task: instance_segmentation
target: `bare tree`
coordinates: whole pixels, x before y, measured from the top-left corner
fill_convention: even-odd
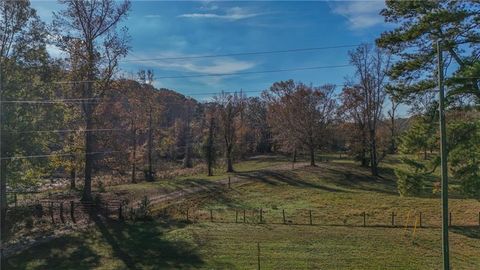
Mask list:
[[[353,125],[353,128],[349,130],[348,134],[351,154],[358,160],[360,161],[362,166],[368,166],[368,159],[367,155],[369,147],[366,125],[367,118],[365,107],[364,97],[359,85],[355,86],[348,86],[344,87],[340,95],[341,105],[339,111],[340,117],[345,121],[345,125]]]
[[[215,108],[210,106],[207,110],[205,116],[208,131],[207,132],[206,138],[203,144],[203,153],[207,163],[208,176],[213,176],[213,167],[215,163],[217,154],[216,143],[217,131],[215,113]]]
[[[269,101],[269,119],[270,125],[277,141],[295,151],[299,145],[306,148],[309,153],[311,166],[315,166],[315,153],[318,148],[325,145],[327,141],[328,130],[335,117],[336,102],[333,96],[334,86],[328,85],[317,87],[308,86],[302,83],[295,84],[292,80],[275,83],[270,87],[270,91],[264,93],[264,97]]]
[[[94,127],[94,120],[95,110],[98,104],[92,101],[102,97],[104,93],[109,87],[112,78],[118,66],[118,60],[126,55],[128,50],[126,28],[117,31],[117,25],[125,18],[130,7],[130,2],[126,0],[120,3],[113,0],[93,0],[89,1],[75,0],[63,0],[59,2],[65,6],[64,10],[54,13],[53,26],[56,31],[57,45],[71,56],[71,60],[78,59],[79,63],[72,67],[72,73],[76,74],[79,84],[72,83],[73,88],[80,93],[82,100],[82,107],[85,124],[85,182],[82,197],[83,202],[92,200],[91,193],[91,185],[94,162],[94,137],[91,131]],[[80,83],[84,87],[78,87]]]
[[[148,165],[147,170],[145,173],[145,179],[148,181],[155,181],[155,173],[153,167],[153,150],[154,146],[153,141],[154,134],[153,119],[154,115],[153,114],[155,105],[153,104],[152,100],[148,100],[145,105],[147,106],[148,123],[147,134],[148,132],[147,147],[147,163]],[[138,73],[138,77],[142,87],[152,87],[154,80],[154,74],[153,70],[140,70]]]
[[[193,150],[192,151],[193,143],[193,134],[192,128],[194,117],[195,103],[191,100],[187,100],[185,106],[185,110],[184,112],[186,116],[186,118],[184,122],[184,129],[185,143],[184,152],[183,167],[188,168],[194,167],[193,166],[192,160]]]
[[[358,79],[358,85],[363,97],[363,105],[366,115],[366,127],[368,132],[369,142],[370,165],[372,175],[378,175],[378,167],[381,157],[378,152],[377,145],[377,130],[383,114],[383,106],[386,96],[386,91],[385,87],[387,79],[387,71],[390,66],[390,55],[384,51],[378,48],[373,48],[369,45],[361,45],[356,50],[349,52],[351,65],[352,63],[356,70],[356,76]]]
[[[237,133],[236,135],[237,119],[244,107],[243,100],[244,98],[242,92],[238,93],[230,94],[222,92],[219,96],[215,97],[215,101],[218,105],[217,107],[218,115],[218,119],[222,136],[224,141],[225,149],[225,156],[227,163],[227,172],[234,172],[233,163],[233,151],[235,146]]]

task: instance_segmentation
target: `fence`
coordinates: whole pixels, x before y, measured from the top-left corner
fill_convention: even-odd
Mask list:
[[[288,211],[284,209],[279,210],[251,209],[207,209],[185,208],[173,206],[169,206],[160,211],[158,215],[160,218],[191,222],[237,223],[270,224],[324,226],[344,226],[367,227],[417,227],[422,228],[441,227],[441,218],[439,214],[419,211],[391,211],[379,212],[353,211],[345,215],[340,214],[332,215],[319,210],[305,209],[295,209]],[[455,219],[456,215],[451,211],[449,215],[449,222],[450,226],[480,226],[480,210],[477,214],[467,217],[463,214],[458,214],[462,218]]]
[[[231,209],[204,209],[193,207],[184,207],[172,204],[150,215],[166,220],[194,222],[235,223],[270,224],[324,226],[385,227],[441,227],[441,217],[439,213],[416,211],[371,211],[351,210],[347,213],[342,214],[312,209]],[[140,202],[138,205],[128,204],[119,200],[101,201],[88,203],[76,201],[42,200],[38,200],[33,205],[10,207],[8,213],[13,216],[17,210],[23,215],[29,214],[38,219],[48,218],[51,224],[71,222],[75,224],[78,220],[89,219],[92,213],[103,216],[112,220],[118,220],[135,219],[140,207]],[[475,215],[468,215],[462,213],[449,212],[449,226],[480,226],[480,211]]]

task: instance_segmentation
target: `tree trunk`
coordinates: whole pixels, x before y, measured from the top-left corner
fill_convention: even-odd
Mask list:
[[[71,169],[70,174],[70,188],[71,190],[75,190],[76,188],[76,168],[72,168],[74,169]]]
[[[361,144],[362,149],[360,154],[361,166],[364,167],[368,167],[367,152],[368,150],[367,135],[364,127],[362,127],[362,140]]]
[[[185,151],[183,164],[184,168],[193,168],[191,154],[191,135],[190,124],[191,123],[187,122],[186,128],[186,132]]]
[[[7,238],[6,216],[7,212],[7,204],[6,191],[7,183],[6,185],[7,179],[6,175],[7,169],[7,164],[6,160],[1,160],[0,169],[0,194],[1,192],[0,201],[1,207],[0,211],[1,216],[0,231],[0,244],[3,244],[2,245],[6,242]],[[3,252],[3,248],[1,251]],[[3,259],[3,255],[2,258],[0,259]],[[4,152],[1,153],[4,154]]]
[[[207,153],[206,152],[208,171],[208,176],[213,176],[213,171],[212,169],[215,158],[214,139],[214,117],[210,118],[210,123],[208,137],[207,145],[206,149]]]
[[[154,181],[154,177],[152,161],[152,151],[153,143],[152,124],[152,108],[150,108],[149,113],[149,118],[148,141],[148,146],[147,144],[148,152],[148,170],[146,180],[149,181]]]
[[[393,112],[392,116],[391,121],[392,128],[391,126],[391,139],[390,152],[391,154],[395,154],[396,150],[395,133],[395,116]]]
[[[93,154],[93,143],[94,143],[92,135],[90,131],[88,131],[92,129],[91,118],[90,112],[86,116],[86,122],[85,143],[85,158],[84,181],[84,185],[83,192],[81,200],[84,201],[92,201],[91,190],[92,175],[94,158]]]
[[[370,133],[371,147],[370,152],[370,156],[371,172],[373,176],[378,176],[378,161],[376,145],[375,131],[371,129]]]
[[[87,40],[86,43],[87,53],[88,57],[87,62],[87,81],[84,85],[83,94],[83,98],[88,99],[82,103],[84,113],[85,127],[86,131],[84,134],[85,138],[85,156],[84,179],[84,186],[81,201],[92,201],[91,189],[92,175],[94,159],[93,153],[94,145],[94,139],[91,131],[93,128],[93,107],[94,105],[87,100],[94,97],[94,88],[93,83],[95,80],[95,56],[94,49],[93,40]]]
[[[297,149],[295,148],[293,152],[293,158],[292,162],[294,163],[297,162]]]
[[[212,171],[213,164],[211,163],[214,163],[210,160],[207,161],[208,172],[208,176],[213,176],[213,169]]]
[[[226,155],[227,163],[227,172],[234,172],[233,166],[232,155],[233,146],[232,145],[228,145],[230,146],[227,146],[227,153],[226,151],[227,157]]]
[[[315,161],[315,148],[312,146],[310,146],[310,165],[312,166],[316,166]]]
[[[132,135],[132,142],[133,146],[132,159],[131,168],[132,166],[131,173],[131,181],[132,183],[136,183],[136,150],[137,146],[136,133],[136,129],[134,129]]]

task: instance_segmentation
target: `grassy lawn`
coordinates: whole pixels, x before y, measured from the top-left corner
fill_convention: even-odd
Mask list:
[[[180,210],[190,206],[201,221],[197,223],[183,222],[164,222],[161,218],[147,222],[106,223],[100,219],[96,219],[96,226],[86,232],[79,232],[35,247],[9,259],[11,269],[257,269],[259,256],[261,269],[441,269],[440,199],[432,195],[422,197],[401,198],[396,192],[391,162],[383,168],[381,178],[371,178],[368,171],[345,159],[336,159],[333,155],[329,163],[319,163],[318,167],[306,167],[293,170],[281,169],[265,169],[273,163],[283,161],[247,161],[244,166],[238,166],[238,176],[252,181],[234,186],[232,190],[224,190],[210,194],[193,196],[177,205]],[[477,222],[480,203],[476,200],[455,198],[450,200],[453,226],[450,233],[451,247],[451,258],[453,269],[480,269],[480,227]],[[421,211],[424,228],[417,228],[414,237],[413,227],[403,228],[408,216],[410,226],[414,226],[414,211],[416,218]],[[235,209],[247,209],[247,223],[235,224]],[[259,207],[263,209],[264,224],[257,224]],[[396,213],[396,227],[390,227],[392,210]],[[209,209],[214,209],[214,223],[209,222]],[[282,209],[286,212],[287,226],[283,224]],[[367,216],[367,227],[363,227],[363,211]],[[312,210],[313,225],[309,225],[309,210]]]
[[[169,192],[179,189],[186,188],[202,184],[209,183],[225,179],[230,175],[236,175],[226,173],[224,166],[219,166],[214,169],[214,176],[208,177],[205,172],[203,173],[198,173],[186,176],[179,176],[171,178],[167,180],[158,180],[154,182],[142,182],[134,184],[126,184],[107,187],[107,192],[110,192],[120,194],[128,194],[134,197],[138,197],[151,194],[155,194]],[[288,158],[281,156],[258,156],[241,162],[235,163],[234,166],[236,173],[245,173],[259,170],[288,163]]]

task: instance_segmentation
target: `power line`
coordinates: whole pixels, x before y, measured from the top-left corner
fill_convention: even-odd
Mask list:
[[[349,64],[345,64],[343,65],[320,66],[308,67],[304,67],[284,69],[279,69],[269,70],[244,72],[222,73],[217,73],[203,74],[189,75],[169,76],[155,77],[158,79],[171,79],[182,78],[203,77],[208,77],[213,76],[211,77],[224,76],[243,75],[258,74],[271,73],[284,72],[293,71],[314,70],[332,68],[339,68],[352,66]]]
[[[156,77],[156,79],[173,79],[182,78],[205,77],[217,77],[222,76],[245,75],[258,74],[273,73],[282,72],[295,71],[314,70],[334,68],[339,68],[348,67],[352,64],[344,64],[342,65],[316,66],[310,67],[303,67],[283,69],[274,69],[270,70],[252,71],[241,72],[223,73],[216,73],[194,74],[188,75],[166,76]],[[61,84],[69,84],[82,83],[86,83],[97,82],[90,80],[85,80],[83,81],[58,81],[52,83]]]
[[[356,44],[354,45],[343,45],[320,47],[301,48],[281,50],[262,51],[252,52],[230,53],[226,54],[204,55],[192,56],[170,57],[151,58],[145,59],[126,59],[119,62],[140,62],[153,61],[176,60],[184,60],[193,59],[210,58],[225,57],[236,56],[255,55],[268,54],[289,53],[298,52],[313,51],[330,49],[343,48],[357,47],[361,44]]]
[[[130,129],[88,129],[90,130],[82,129],[64,129],[62,130],[40,130],[20,131],[13,131],[3,130],[1,131],[5,133],[16,134],[20,134],[39,133],[61,133],[80,132],[97,132],[116,131],[126,131]]]
[[[1,160],[8,160],[25,159],[44,158],[52,157],[57,156],[74,156],[79,154],[71,153],[66,153],[62,154],[58,153],[60,154],[50,154],[34,155],[20,156],[6,157],[2,157]],[[113,151],[95,152],[81,153],[81,155],[95,155],[106,154],[119,153],[123,153],[132,152],[129,150],[125,150],[123,151]]]
[[[115,98],[91,98],[79,99],[75,98],[73,99],[63,99],[41,100],[9,100],[1,101],[1,103],[12,104],[95,104],[99,103],[106,104],[116,104],[120,103],[125,104],[131,104],[127,101],[122,102],[120,101],[115,101]],[[184,96],[207,95],[215,95],[223,93],[229,94],[234,93],[254,93],[261,92],[264,90],[254,90],[250,91],[231,91],[217,92],[195,93],[185,93],[175,92]]]
[[[99,103],[106,104],[116,104],[120,103],[125,104],[131,104],[127,101],[122,102],[120,101],[115,101],[116,98],[74,98],[70,99],[63,99],[41,100],[7,100],[1,101],[1,103],[12,104],[63,104],[61,103],[70,104],[84,104],[82,103],[91,104]],[[199,92],[185,93],[179,92],[172,90],[176,93],[186,96],[213,96],[218,95],[223,93],[228,94],[239,93],[260,93],[266,90],[250,90],[230,91],[208,92]],[[339,86],[348,86],[348,84],[342,83],[333,83],[330,85]]]

